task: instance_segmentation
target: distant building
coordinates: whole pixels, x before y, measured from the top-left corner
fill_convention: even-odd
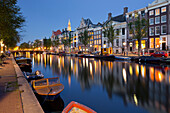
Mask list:
[[[151,4],[149,4],[148,9],[149,26],[149,34],[148,32],[149,40],[149,50],[166,50],[170,48],[170,18],[169,16],[170,12],[169,7],[170,9],[170,1],[168,0],[156,0]]]
[[[133,52],[138,52],[138,46],[139,42],[137,41],[138,40],[133,38],[133,33],[130,32],[129,27],[128,28],[129,23],[134,23],[132,22],[136,21],[136,20],[139,16],[141,20],[143,18],[147,20],[148,20],[148,11],[147,7],[146,7],[136,10],[126,13],[127,30],[127,50]],[[148,48],[148,36],[144,37],[142,37],[141,44],[141,49],[143,49],[147,50]],[[135,27],[133,26],[132,26],[133,28]],[[149,30],[145,31],[148,32],[148,31]]]
[[[105,53],[106,49],[106,48],[110,48],[109,52],[110,50],[109,54],[116,53],[123,53],[126,49],[127,40],[126,37],[127,39],[126,34],[127,36],[126,30],[127,32],[126,28],[127,30],[126,17],[126,13],[128,12],[128,8],[126,7],[125,6],[123,14],[113,17],[112,18],[112,14],[110,13],[108,13],[108,20],[105,21],[103,25],[104,26],[106,26],[108,24],[112,24],[113,27],[115,31],[115,36],[118,38],[114,39],[113,45],[107,43],[108,38],[103,35],[102,39],[102,43],[104,50]],[[112,49],[113,46],[113,51]]]

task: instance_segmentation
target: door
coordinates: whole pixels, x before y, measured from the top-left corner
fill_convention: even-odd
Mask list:
[[[166,50],[166,43],[162,43],[162,50]]]

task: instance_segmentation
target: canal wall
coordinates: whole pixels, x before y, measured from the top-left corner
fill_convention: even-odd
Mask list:
[[[17,79],[19,87],[19,89],[21,92],[21,101],[23,108],[23,112],[26,113],[44,113],[44,112],[40,104],[39,103],[39,102],[34,94],[33,90],[32,89],[26,79],[18,65],[17,63],[16,65],[16,63],[13,57],[12,56],[12,60],[15,70],[15,71],[17,75]]]

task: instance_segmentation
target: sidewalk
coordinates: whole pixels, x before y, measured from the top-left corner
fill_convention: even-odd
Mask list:
[[[0,113],[44,113],[44,112],[34,94],[31,87],[30,86],[24,76],[19,67],[16,63],[13,58],[13,56],[10,57],[6,59],[8,60],[5,60],[6,64],[4,64],[1,66],[0,67]]]
[[[21,100],[20,91],[19,92],[18,87],[16,75],[13,63],[12,64],[12,59],[10,56],[5,62],[8,64],[3,64],[3,66],[0,66],[0,113],[23,113],[23,108],[21,102],[22,104]]]

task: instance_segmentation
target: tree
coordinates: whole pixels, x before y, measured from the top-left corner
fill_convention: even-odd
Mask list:
[[[91,36],[88,35],[88,31],[86,29],[83,33],[81,32],[79,37],[78,37],[80,42],[85,46],[85,51],[86,53],[86,48],[90,41]]]
[[[69,46],[69,39],[62,38],[61,41],[64,46],[64,50],[65,48],[65,47]]]
[[[37,48],[41,46],[41,41],[37,39],[34,41],[33,47],[34,45],[34,48]]]
[[[103,30],[104,37],[107,37],[108,46],[111,42],[112,46],[113,49],[113,47],[114,39],[118,38],[115,34],[115,30],[113,24],[112,26],[112,22],[109,23],[105,25],[107,26],[103,26],[103,28],[104,32]],[[116,35],[117,33],[118,32],[120,31],[116,31]]]
[[[24,24],[25,20],[20,11],[20,9],[17,5],[17,0],[1,0],[0,3],[0,39],[2,39],[4,44],[8,47],[11,47],[16,46],[17,43],[20,42],[21,38],[20,37],[20,32],[22,32],[23,22]]]
[[[133,35],[133,38],[138,40],[138,54],[140,57],[141,45],[141,40],[142,38],[147,36],[148,22],[149,21],[143,18],[140,18],[140,16],[138,16],[137,20],[136,20],[133,22],[131,22],[128,24],[129,30]]]
[[[23,43],[21,43],[19,47],[21,49],[28,49],[29,48],[29,44],[25,42]]]
[[[58,47],[60,43],[59,40],[59,38],[57,36],[56,38],[53,42],[52,40],[52,46],[54,47]]]
[[[43,38],[43,44],[45,48],[46,46],[46,50],[50,48],[52,44],[51,39],[52,38],[46,39],[46,36],[44,40]]]

